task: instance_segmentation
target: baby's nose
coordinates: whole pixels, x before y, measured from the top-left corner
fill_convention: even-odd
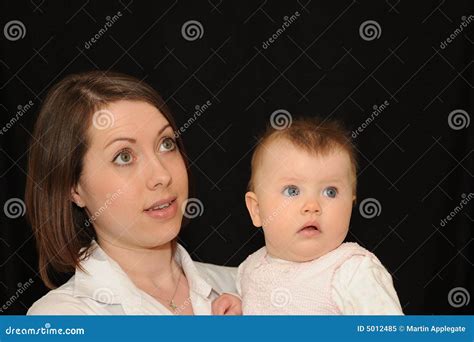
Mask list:
[[[321,208],[318,201],[314,200],[308,200],[303,207],[303,212],[306,213],[319,213],[321,212]]]

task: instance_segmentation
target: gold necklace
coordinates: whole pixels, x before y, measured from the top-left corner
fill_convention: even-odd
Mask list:
[[[176,303],[175,304],[174,298],[176,295],[180,283],[181,275],[182,277],[182,272],[180,272],[174,292],[171,298],[168,300],[165,299],[160,296],[154,295],[163,301],[166,302],[168,302],[168,306],[175,312],[178,307]],[[155,286],[158,290],[158,288],[155,284]]]

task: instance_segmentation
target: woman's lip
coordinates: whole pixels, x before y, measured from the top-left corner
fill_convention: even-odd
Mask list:
[[[146,211],[164,204],[169,203],[176,200],[176,196],[174,197],[170,197],[163,200],[158,201],[154,203],[146,209],[144,210]]]
[[[147,210],[144,211],[147,215],[153,218],[158,219],[162,219],[162,220],[166,219],[170,219],[174,217],[176,215],[178,206],[176,200],[173,200],[169,206],[163,209]]]

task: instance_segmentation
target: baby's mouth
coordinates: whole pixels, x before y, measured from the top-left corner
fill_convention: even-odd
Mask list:
[[[307,224],[301,228],[298,232],[298,234],[302,234],[301,235],[310,237],[313,236],[318,235],[322,232],[321,231],[318,225],[314,223],[309,223],[311,224]]]
[[[311,225],[309,226],[307,226],[300,229],[300,233],[302,231],[312,231],[319,230],[318,227]]]

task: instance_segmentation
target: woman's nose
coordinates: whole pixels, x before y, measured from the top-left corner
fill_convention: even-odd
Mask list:
[[[303,215],[304,214],[313,214],[311,213],[321,214],[321,207],[319,203],[316,199],[312,198],[307,200],[302,208]]]
[[[157,156],[152,156],[149,160],[149,162],[146,167],[147,169],[147,187],[151,190],[153,190],[160,186],[165,187],[169,186],[172,180],[171,175],[164,164],[160,160]]]

